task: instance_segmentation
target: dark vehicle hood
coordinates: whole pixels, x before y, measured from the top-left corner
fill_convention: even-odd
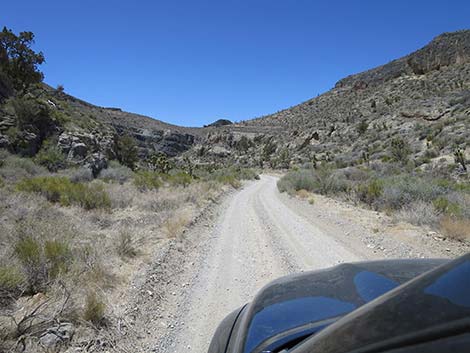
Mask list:
[[[470,352],[470,254],[466,255],[424,274],[389,292],[339,320],[324,330],[312,336],[296,348],[292,353],[332,353],[397,351],[401,347],[412,347],[412,351],[404,348],[403,351],[424,352]]]
[[[286,341],[290,342],[297,337],[303,338],[322,329],[370,301],[429,270],[443,264],[446,260],[390,260],[382,261],[344,264],[328,269],[287,276],[274,281],[263,288],[257,295],[254,300],[241,310],[232,314],[235,323],[231,329],[230,340],[226,352],[241,353],[256,352],[260,350],[270,351],[273,347],[277,349]],[[224,324],[229,325],[231,320]]]

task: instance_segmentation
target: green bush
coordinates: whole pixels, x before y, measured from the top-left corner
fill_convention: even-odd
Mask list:
[[[316,169],[303,169],[289,172],[279,180],[277,184],[279,191],[293,194],[299,190],[305,190],[322,194],[335,194],[347,191],[348,189],[348,184],[344,177],[330,168],[325,166],[322,166]]]
[[[163,184],[163,183],[159,174],[155,172],[147,171],[139,171],[135,173],[134,179],[134,183],[137,188],[141,191],[154,190],[158,190]]]
[[[6,294],[18,291],[24,282],[24,277],[20,271],[16,268],[12,266],[0,266],[0,297],[2,294],[1,292],[8,292],[4,294]]]
[[[116,155],[119,162],[124,165],[133,170],[135,169],[138,161],[139,160],[137,146],[135,141],[133,137],[127,136],[118,136],[115,138],[114,151]]]
[[[303,189],[312,192],[316,190],[315,173],[313,169],[300,169],[302,170],[292,171],[285,175],[278,181],[277,186],[280,192],[286,192],[293,195],[297,191]]]
[[[111,200],[101,184],[94,184],[72,183],[68,178],[62,177],[35,177],[37,178],[24,179],[16,185],[17,190],[27,192],[37,193],[42,195],[51,202],[59,203],[64,206],[76,205],[84,208],[88,210],[100,208],[106,209],[111,207]]]
[[[357,192],[358,197],[361,201],[371,205],[377,201],[382,195],[383,191],[383,183],[380,181],[375,179],[367,183],[358,185],[356,192]]]
[[[180,172],[171,175],[167,175],[164,180],[168,182],[172,185],[181,186],[185,187],[189,185],[193,180],[193,179],[188,173],[184,172]]]
[[[24,273],[26,277],[27,289],[30,293],[36,293],[44,288],[47,277],[46,269],[42,260],[41,245],[36,239],[28,236],[17,241],[14,247],[14,253],[20,262]]]
[[[394,177],[386,178],[383,181],[383,193],[380,201],[382,204],[383,208],[398,209],[415,201],[421,201],[430,203],[437,198],[445,194],[449,190],[446,188],[441,186],[433,180],[407,175],[402,175]]]
[[[65,168],[66,164],[66,157],[58,147],[53,145],[49,143],[45,143],[39,151],[34,158],[36,163],[45,167],[51,172],[55,172],[60,169]]]
[[[23,265],[36,265],[40,263],[41,259],[41,247],[38,241],[31,237],[26,237],[21,239],[16,242],[14,250],[15,254]]]
[[[398,137],[399,138],[394,138],[391,142],[391,147],[390,145],[391,153],[391,158],[397,162],[406,163],[411,152],[411,149],[408,143],[408,142],[403,139]]]
[[[457,203],[451,202],[445,197],[441,196],[441,197],[436,198],[432,203],[435,209],[441,213],[451,216],[459,216],[461,215],[461,211],[460,207]]]
[[[32,294],[44,289],[49,281],[55,279],[59,274],[68,272],[71,263],[73,258],[70,250],[66,242],[59,240],[47,240],[43,242],[31,236],[26,236],[17,240],[14,246],[14,254],[21,264],[23,271],[26,276],[26,281]]]
[[[71,252],[66,242],[55,240],[45,241],[44,248],[44,255],[48,265],[48,273],[50,277],[54,278],[61,273],[67,272],[70,264],[71,256]]]

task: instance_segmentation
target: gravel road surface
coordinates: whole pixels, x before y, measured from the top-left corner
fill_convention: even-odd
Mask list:
[[[206,352],[211,338],[219,322],[230,312],[250,300],[259,289],[270,281],[284,275],[300,271],[324,268],[344,262],[363,260],[365,255],[356,253],[316,225],[314,220],[303,217],[285,203],[276,186],[277,177],[262,175],[260,181],[252,183],[226,202],[208,240],[201,251],[203,255],[200,267],[186,295],[186,300],[179,305],[182,307],[180,320],[185,325],[181,328],[174,328],[170,352]]]

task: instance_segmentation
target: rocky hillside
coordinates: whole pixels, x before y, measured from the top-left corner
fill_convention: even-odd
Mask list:
[[[58,147],[67,157],[68,162],[75,164],[87,164],[98,170],[106,165],[108,160],[114,158],[116,138],[120,136],[129,136],[133,138],[137,146],[139,158],[143,160],[154,152],[162,152],[169,157],[174,157],[189,149],[194,143],[199,133],[199,128],[185,128],[172,125],[144,116],[125,112],[118,108],[106,108],[93,105],[45,85],[41,84],[29,92],[23,100],[35,105],[29,109],[52,117],[51,121],[41,130],[36,127],[32,128],[22,123],[14,96],[0,104],[0,148],[5,148],[13,152],[28,156],[32,156],[36,154],[47,139],[52,139]],[[24,114],[32,114],[31,111]]]
[[[441,34],[423,48],[409,55],[368,71],[347,77],[339,81],[330,91],[296,106],[270,115],[217,129],[211,129],[206,132],[204,143],[194,149],[195,155],[202,160],[214,160],[220,157],[228,158],[232,162],[263,165],[269,164],[274,167],[286,167],[290,164],[325,160],[334,161],[340,167],[376,160],[388,160],[392,141],[403,140],[410,152],[416,165],[425,165],[449,156],[458,147],[468,151],[470,136],[470,30]]]
[[[451,162],[454,151],[459,148],[467,154],[470,134],[470,30],[441,34],[423,48],[409,55],[368,71],[347,77],[339,81],[333,89],[313,99],[274,114],[236,124],[226,120],[220,120],[203,128],[183,128],[143,116],[124,112],[117,108],[107,108],[95,106],[66,94],[61,90],[41,84],[29,92],[26,98],[35,101],[34,112],[46,112],[54,118],[40,128],[28,129],[20,120],[18,110],[11,98],[12,92],[0,77],[0,93],[4,102],[0,106],[0,146],[16,153],[35,155],[46,139],[52,140],[72,164],[89,164],[99,169],[115,156],[116,136],[130,136],[136,141],[140,160],[156,152],[162,152],[169,157],[187,156],[195,163],[234,164],[280,168],[323,160],[335,162],[338,168],[376,160],[387,161],[393,144],[402,144],[411,156],[415,167]]]

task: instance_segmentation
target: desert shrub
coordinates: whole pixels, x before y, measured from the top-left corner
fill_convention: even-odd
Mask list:
[[[110,199],[111,203],[111,208],[115,209],[119,209],[119,208],[123,209],[132,205],[136,197],[141,197],[141,195],[133,184],[127,183],[122,185],[118,184],[111,183],[111,184],[106,185],[106,191]]]
[[[434,207],[438,212],[449,215],[456,216],[460,216],[461,212],[459,205],[456,203],[449,201],[447,197],[441,196],[437,198],[432,202],[432,203]]]
[[[22,266],[23,272],[25,275],[29,292],[36,293],[44,288],[47,277],[46,267],[42,261],[41,245],[37,240],[32,237],[28,236],[17,241],[14,247],[14,253],[19,260]]]
[[[220,183],[223,184],[231,185],[232,187],[236,189],[240,187],[241,187],[241,182],[233,175],[219,175],[215,180]]]
[[[312,192],[316,192],[322,194],[335,194],[347,191],[348,187],[347,182],[341,174],[335,172],[330,168],[322,166],[316,169],[292,171],[288,173],[279,180],[277,185],[279,190],[282,192],[287,192],[292,195],[296,191],[303,189]]]
[[[446,197],[450,205],[448,215],[459,216],[463,218],[470,219],[470,193],[463,191],[463,192],[457,189],[448,193]]]
[[[210,181],[215,181],[219,183],[224,184],[230,185],[235,188],[241,187],[241,180],[250,180],[259,178],[258,174],[253,169],[236,167],[231,167],[229,168],[222,168],[218,169],[206,174],[202,175],[203,180]]]
[[[396,213],[395,217],[399,220],[407,222],[415,225],[422,226],[426,225],[431,226],[436,226],[439,222],[439,214],[432,204],[425,202],[421,201],[417,201],[405,206]]]
[[[315,185],[314,169],[303,169],[296,171],[292,171],[286,174],[278,181],[277,186],[280,192],[286,192],[294,195],[295,191],[303,189],[311,192],[315,190],[316,184]]]
[[[91,183],[92,184],[74,183],[67,178],[63,177],[35,177],[37,178],[24,179],[16,185],[17,190],[27,192],[33,192],[43,195],[49,201],[59,203],[64,206],[76,205],[84,208],[88,210],[100,208],[105,209],[110,208],[111,204],[109,197],[105,191],[103,185]]]
[[[324,166],[316,169],[315,173],[315,177],[317,186],[317,192],[327,195],[330,194],[335,194],[347,191],[348,187],[347,183],[339,173],[334,172],[331,168]]]
[[[47,263],[48,273],[49,277],[54,278],[61,273],[64,273],[68,271],[71,260],[71,252],[67,243],[63,241],[59,240],[47,240],[44,245],[44,256]]]
[[[133,137],[127,136],[116,136],[115,140],[114,149],[115,154],[119,162],[124,165],[133,170],[136,166],[138,161],[138,153],[137,146],[135,141]]]
[[[91,169],[85,167],[81,167],[79,168],[73,169],[68,172],[70,173],[69,178],[70,180],[75,183],[85,182],[89,182],[93,180],[93,174],[91,170]]]
[[[134,174],[130,168],[119,163],[115,161],[110,161],[108,168],[101,170],[98,176],[98,178],[107,182],[117,182],[122,184],[132,178]]]
[[[178,172],[178,173],[170,175],[166,175],[165,177],[165,181],[169,183],[170,185],[181,186],[185,187],[189,185],[193,180],[193,179],[188,173],[184,172]]]
[[[415,201],[422,201],[431,203],[435,199],[444,194],[447,190],[431,180],[407,175],[402,175],[395,177],[387,178],[383,180],[384,187],[382,197],[381,195],[381,200],[383,208],[399,209],[405,205],[410,204]]]
[[[134,257],[137,255],[137,251],[135,248],[135,246],[133,238],[130,232],[126,230],[124,230],[119,233],[116,245],[116,251],[119,256],[123,258],[129,258]]]
[[[95,291],[89,291],[86,296],[85,303],[83,310],[83,319],[87,321],[91,322],[95,324],[100,324],[105,314],[106,306],[102,299],[97,295]]]
[[[66,273],[68,270],[73,258],[68,245],[64,240],[47,240],[43,241],[30,235],[17,239],[14,245],[14,253],[21,265],[26,278],[29,292],[35,293],[45,288],[49,282],[57,277],[61,273]]]
[[[45,143],[36,155],[34,159],[36,163],[45,167],[51,172],[55,172],[60,169],[65,168],[66,164],[66,157],[58,147],[50,143]]]
[[[441,220],[440,224],[440,228],[441,232],[450,238],[455,239],[461,241],[466,241],[470,240],[470,220],[454,217],[445,216]]]
[[[178,212],[170,217],[166,219],[163,223],[163,229],[169,238],[175,238],[181,234],[183,230],[188,224],[190,220],[190,217],[187,213]]]
[[[25,280],[23,275],[16,267],[12,266],[0,266],[0,304],[3,300],[8,299],[9,296],[13,296],[19,292],[24,281]]]
[[[391,152],[391,158],[396,161],[399,162],[403,163],[407,162],[409,156],[411,152],[411,149],[408,143],[408,142],[401,138],[398,137],[391,140],[390,150]]]
[[[139,171],[135,173],[134,180],[134,185],[141,191],[154,190],[158,190],[163,184],[161,179],[158,173],[149,171]]]
[[[17,180],[23,178],[39,175],[48,173],[44,167],[37,164],[30,158],[21,158],[17,156],[4,153],[2,161],[2,165],[0,167],[0,176],[7,180]]]
[[[357,186],[356,193],[359,199],[363,202],[369,205],[373,204],[382,196],[383,190],[383,184],[380,180],[374,179],[366,183],[360,184]]]

